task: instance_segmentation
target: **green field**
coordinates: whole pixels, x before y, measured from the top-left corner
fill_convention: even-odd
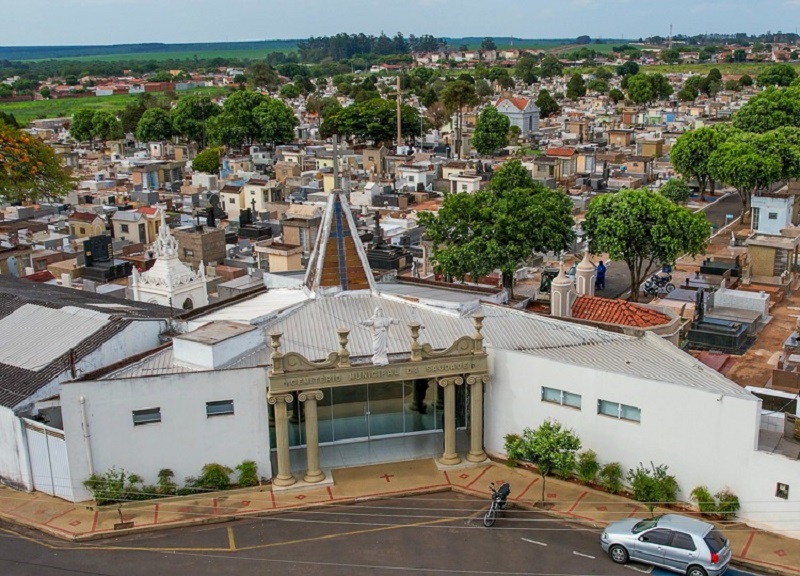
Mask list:
[[[272,48],[217,50],[177,51],[137,52],[114,54],[80,56],[54,59],[49,58],[25,60],[31,62],[41,62],[51,60],[88,61],[125,62],[182,60],[190,61],[196,57],[203,59],[223,58],[230,59],[260,59],[272,52],[294,51],[294,48],[270,47]]]
[[[136,99],[136,95],[115,95],[109,96],[47,100],[4,103],[0,104],[0,111],[14,115],[20,125],[26,125],[32,120],[41,118],[66,117],[72,116],[79,109],[106,110],[114,112],[121,110],[129,103]],[[208,87],[179,92],[180,95],[201,93],[213,96],[218,96],[227,92],[227,88],[219,87]]]
[[[678,64],[672,65],[662,64],[656,65],[644,66],[640,69],[645,72],[656,72],[664,74],[675,73],[684,73],[707,74],[711,69],[716,68],[724,75],[741,75],[746,74],[754,77],[773,63],[722,63],[718,64],[705,63],[701,64]],[[800,63],[790,63],[790,65],[798,68],[798,72],[800,72]]]

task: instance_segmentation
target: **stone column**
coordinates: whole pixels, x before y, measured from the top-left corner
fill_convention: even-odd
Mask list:
[[[308,483],[315,483],[324,480],[325,475],[320,468],[319,463],[318,413],[317,412],[317,402],[323,398],[323,392],[318,390],[304,391],[299,394],[299,399],[305,406],[304,414],[305,420],[307,467],[303,480]]]
[[[274,405],[275,419],[275,429],[277,456],[277,462],[278,472],[273,481],[274,485],[280,487],[291,486],[297,481],[291,473],[291,467],[289,451],[289,442],[287,412],[287,405],[293,401],[293,394],[277,394],[275,395],[268,395],[268,402]]]
[[[470,449],[466,459],[471,462],[483,462],[487,457],[483,447],[483,385],[489,381],[489,375],[469,375],[466,380],[470,387]]]
[[[463,378],[459,377],[447,377],[438,379],[439,384],[444,390],[444,451],[443,455],[439,460],[440,463],[446,465],[457,465],[462,461],[456,450],[455,386],[463,384]]]

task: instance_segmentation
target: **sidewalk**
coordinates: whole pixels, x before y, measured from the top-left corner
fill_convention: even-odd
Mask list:
[[[452,490],[464,494],[484,496],[489,503],[488,483],[506,481],[512,485],[511,501],[521,507],[533,507],[541,498],[541,476],[528,470],[508,467],[497,463],[445,471],[438,470],[433,460],[416,460],[337,470],[332,471],[334,485],[273,491],[270,486],[211,493],[198,497],[192,496],[136,502],[97,509],[89,504],[73,504],[44,494],[19,492],[0,485],[0,519],[39,530],[62,539],[78,542],[175,527],[222,522],[249,516],[265,515],[361,500]],[[599,530],[608,522],[627,517],[649,514],[644,506],[635,502],[576,484],[548,477],[545,486],[545,498],[550,513],[579,522]],[[735,563],[752,569],[794,576],[800,576],[800,541],[776,534],[753,529],[741,524],[728,524],[721,528],[731,541]],[[123,522],[132,523],[132,527],[115,530],[114,525],[121,522],[120,513]]]

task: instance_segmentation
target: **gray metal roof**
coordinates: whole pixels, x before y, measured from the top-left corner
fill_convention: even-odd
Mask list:
[[[571,365],[648,380],[693,388],[711,393],[753,399],[751,394],[657,335],[645,332],[640,336],[631,336],[495,305],[484,304],[467,314],[409,302],[391,295],[347,294],[342,296],[311,299],[284,311],[262,326],[265,333],[282,332],[282,352],[299,352],[311,360],[322,360],[339,347],[337,327],[350,328],[348,348],[354,361],[372,356],[371,331],[359,324],[372,316],[376,307],[381,306],[386,316],[399,320],[389,331],[389,355],[398,358],[408,354],[411,342],[408,324],[414,320],[422,323],[420,342],[431,344],[434,349],[447,348],[455,339],[475,332],[470,315],[479,312],[485,316],[483,332],[487,348],[516,351]],[[131,377],[192,371],[186,368],[173,366],[170,350],[161,352],[116,372],[108,377]],[[269,365],[269,349],[262,347],[231,363],[226,369]]]

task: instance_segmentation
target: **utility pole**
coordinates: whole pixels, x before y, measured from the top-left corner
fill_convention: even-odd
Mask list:
[[[668,48],[671,49],[672,47],[672,38],[673,26],[674,25],[670,24],[669,31],[668,44]]]
[[[397,137],[397,146],[398,152],[402,142],[401,114],[401,79],[399,74],[396,79],[396,96],[397,100],[396,103],[397,111],[396,109]]]

